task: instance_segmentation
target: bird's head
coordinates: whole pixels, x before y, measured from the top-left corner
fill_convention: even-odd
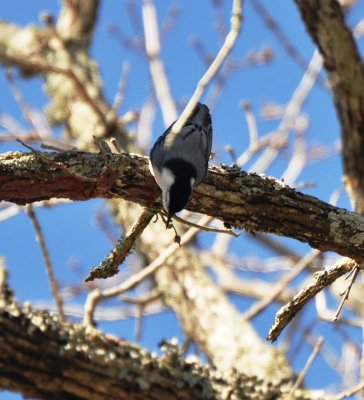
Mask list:
[[[189,163],[183,160],[178,159],[174,159],[167,162],[162,172],[162,176],[163,184],[161,188],[162,190],[162,197],[163,207],[167,213],[167,221],[166,226],[168,227],[170,221],[173,215],[183,209],[189,201],[193,188],[196,177],[196,172],[194,167]]]

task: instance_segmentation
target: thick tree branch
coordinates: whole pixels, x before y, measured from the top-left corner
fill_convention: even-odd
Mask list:
[[[343,10],[337,0],[295,0],[309,33],[321,52],[324,60],[324,66],[327,72],[334,97],[334,101],[341,125],[343,152],[343,160],[346,186],[354,208],[357,212],[364,213],[364,175],[362,166],[364,161],[364,66],[352,33],[345,22]]]
[[[230,399],[235,396],[240,398],[240,393],[244,393],[244,399],[252,399],[283,398],[284,386],[262,381],[256,378],[230,373],[224,377],[198,362],[186,362],[179,359],[178,349],[170,346],[165,356],[159,357],[153,356],[145,350],[135,345],[104,335],[97,331],[87,332],[84,327],[76,324],[60,324],[57,317],[25,307],[20,307],[12,299],[0,295],[0,388],[20,392],[27,397],[43,399],[92,400],[136,400],[149,399],[153,400]]]
[[[204,183],[196,189],[187,209],[212,216],[232,225],[236,228],[251,231],[263,231],[293,238],[305,242],[322,251],[333,251],[361,262],[364,258],[364,218],[358,214],[332,206],[314,197],[302,194],[274,179],[246,173],[237,168],[210,168]],[[51,198],[68,198],[72,200],[86,200],[98,197],[106,198],[119,197],[150,207],[159,205],[155,201],[158,196],[158,189],[148,169],[146,157],[126,154],[100,154],[71,151],[62,153],[43,153],[50,161],[48,162],[36,155],[17,152],[11,152],[0,155],[0,200],[23,204]]]

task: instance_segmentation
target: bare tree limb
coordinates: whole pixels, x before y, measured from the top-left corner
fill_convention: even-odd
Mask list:
[[[91,281],[97,278],[107,278],[117,274],[119,266],[125,259],[130,252],[135,242],[153,217],[154,213],[148,209],[144,209],[135,224],[131,227],[130,232],[128,232],[125,238],[123,236],[119,239],[114,248],[98,266],[91,269],[85,281]]]
[[[195,190],[187,209],[220,219],[238,229],[269,232],[299,240],[322,251],[333,251],[361,262],[364,258],[364,217],[357,214],[331,205],[311,196],[302,194],[272,178],[246,173],[237,168],[211,168],[203,184]],[[155,202],[158,195],[158,189],[148,169],[146,157],[126,154],[100,154],[72,151],[60,153],[44,153],[48,159],[54,161],[48,163],[34,154],[14,153],[7,153],[0,155],[0,200],[23,204],[51,198],[68,198],[72,200],[86,200],[97,197],[106,198],[118,197],[151,207],[161,207]],[[53,163],[59,163],[63,166],[58,168]],[[65,173],[66,168],[71,173]]]
[[[306,287],[296,294],[292,300],[278,311],[275,318],[275,321],[269,332],[267,339],[273,342],[276,340],[283,330],[299,311],[319,292],[325,287],[331,285],[336,279],[355,268],[357,264],[352,260],[344,259],[333,266],[325,269],[318,273],[316,275],[313,281]]]
[[[193,94],[181,115],[173,126],[172,132],[176,133],[179,132],[188,119],[200,98],[213,77],[215,76],[233,48],[239,35],[241,29],[242,15],[242,0],[233,0],[231,15],[231,25],[230,30],[223,44],[215,58],[200,80]]]
[[[308,370],[309,370],[318,354],[319,353],[324,342],[324,338],[320,337],[317,341],[312,352],[303,369],[300,373],[297,380],[292,388],[287,400],[293,400],[296,398],[295,395],[296,390],[299,388],[302,383],[304,378],[307,374]]]
[[[343,10],[337,0],[322,1],[318,0],[295,0],[307,28],[313,40],[320,50],[329,79],[334,98],[335,106],[340,120],[343,149],[343,159],[346,187],[349,193],[353,207],[357,212],[364,213],[364,176],[363,172],[364,152],[364,90],[364,65],[354,39],[353,34],[345,22]]]
[[[266,296],[258,302],[253,305],[243,314],[243,318],[249,319],[254,317],[258,315],[274,301],[283,291],[293,279],[294,279],[316,259],[321,253],[316,250],[309,253],[294,265],[291,271],[287,274],[276,284],[272,288]]]
[[[57,307],[57,309],[61,322],[66,322],[66,316],[64,311],[63,302],[59,289],[58,283],[54,273],[54,269],[51,262],[50,256],[43,233],[38,219],[34,210],[33,206],[31,204],[26,207],[26,211],[28,215],[31,220],[35,230],[37,239],[41,248],[45,264],[51,291]]]
[[[226,387],[230,387],[231,392],[236,395],[242,391],[247,399],[256,399],[256,393],[261,393],[264,398],[281,398],[281,386],[263,382],[254,377],[232,374],[228,380],[207,367],[203,367],[199,362],[186,362],[179,359],[178,348],[161,357],[154,356],[138,346],[102,334],[98,331],[87,332],[84,327],[76,324],[61,324],[56,317],[46,312],[19,307],[12,299],[0,297],[0,366],[1,370],[0,381],[0,388],[20,392],[27,397],[42,399],[54,398],[72,400],[105,400],[129,400],[152,399],[164,400],[215,399],[228,399]]]
[[[146,51],[149,61],[149,66],[157,99],[161,107],[164,123],[168,127],[177,117],[176,105],[172,96],[170,86],[164,66],[164,65],[160,56],[160,43],[156,8],[154,4],[151,0],[143,0],[142,8],[145,44]]]

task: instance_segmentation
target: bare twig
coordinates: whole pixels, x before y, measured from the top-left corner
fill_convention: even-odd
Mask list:
[[[43,63],[22,57],[12,55],[8,54],[1,54],[1,57],[5,60],[15,64],[25,69],[34,70],[40,72],[44,72],[62,74],[68,77],[74,84],[80,97],[88,104],[93,111],[99,118],[102,123],[105,127],[108,127],[108,122],[104,114],[98,105],[96,101],[92,97],[86,89],[86,86],[72,69],[68,68],[61,68],[55,65]]]
[[[165,37],[171,32],[175,25],[178,17],[180,13],[180,6],[172,3],[168,10],[167,9],[167,14],[161,24],[160,30],[161,34],[162,42]]]
[[[92,281],[96,278],[107,278],[117,274],[119,266],[125,259],[129,253],[135,241],[142,233],[147,226],[154,215],[154,212],[146,208],[142,212],[137,221],[131,228],[125,238],[123,236],[119,239],[114,248],[97,267],[92,268],[85,280],[87,282]]]
[[[284,143],[287,139],[290,131],[294,126],[295,122],[306,99],[313,86],[316,79],[321,69],[323,61],[321,56],[317,49],[315,51],[309,65],[300,82],[293,94],[291,98],[280,123],[277,129],[279,136],[274,136],[271,145],[265,150],[261,156],[255,163],[250,170],[258,173],[265,172],[276,158],[282,143]]]
[[[339,376],[343,374],[343,370],[342,359],[340,355],[334,347],[330,346],[328,340],[323,347],[322,345],[320,354],[322,358],[332,370],[336,372]],[[303,331],[303,339],[313,348],[314,348],[319,338],[318,336],[313,333],[314,328],[311,324]]]
[[[137,273],[131,276],[128,280],[113,288],[105,290],[102,292],[98,289],[96,289],[89,294],[85,303],[84,320],[84,325],[94,325],[94,320],[93,316],[96,306],[101,300],[113,297],[121,294],[133,288],[152,274],[156,272],[156,270],[163,266],[166,261],[180,246],[176,243],[172,243],[169,247],[164,250],[152,263]],[[181,243],[185,244],[191,241],[200,231],[199,229],[194,227],[189,229],[181,238]],[[203,216],[199,222],[199,224],[206,224],[210,218],[209,216]]]
[[[320,291],[315,297],[315,304],[318,318],[323,321],[328,322],[332,322],[335,311],[330,309],[327,304],[327,303],[324,291]],[[362,329],[364,321],[363,318],[353,318],[355,317],[350,318],[340,317],[340,319],[336,321],[338,325],[339,324],[343,325],[347,325],[351,327]]]
[[[230,30],[220,50],[207,70],[198,83],[196,89],[181,115],[173,126],[172,130],[173,134],[179,132],[184,125],[199,101],[207,86],[213,78],[218,72],[223,63],[226,59],[233,48],[241,30],[242,12],[242,0],[233,0],[231,16],[231,25]]]
[[[305,70],[306,70],[308,66],[308,62],[300,52],[295,48],[294,44],[290,41],[288,37],[281,28],[277,21],[273,17],[263,5],[260,0],[252,0],[251,2],[253,6],[266,25],[276,37],[284,49],[290,57]],[[318,75],[317,82],[323,87],[325,87],[325,81]]]
[[[245,114],[246,120],[248,127],[248,131],[250,140],[249,144],[249,148],[254,149],[257,147],[258,141],[258,132],[257,127],[256,120],[251,108],[251,104],[246,101],[239,103]]]
[[[333,320],[335,323],[338,319],[343,307],[346,300],[348,300],[351,289],[356,279],[358,274],[359,274],[360,268],[356,266],[357,267],[354,267],[353,273],[349,283],[345,291],[342,295],[342,299],[336,312],[333,318]]]
[[[5,71],[7,80],[9,84],[11,90],[15,99],[19,105],[25,118],[35,132],[38,132],[37,126],[35,124],[33,120],[32,113],[30,108],[25,101],[19,89],[15,83],[12,71],[8,68]]]
[[[234,237],[238,237],[241,235],[240,234],[233,231],[232,230],[215,228],[207,226],[202,226],[189,221],[185,219],[181,218],[174,214],[173,219],[185,225],[198,228],[198,229],[209,232],[213,232],[217,233],[226,234],[230,235]],[[214,217],[211,217],[209,222],[208,223],[212,221]]]
[[[286,258],[290,261],[297,263],[299,262],[301,258],[299,254],[291,248],[289,246],[285,245],[275,238],[270,235],[264,234],[266,233],[257,232],[253,235],[250,235],[251,239],[259,243],[277,254],[282,257]]]
[[[317,250],[313,250],[313,251],[309,253],[294,265],[290,273],[286,274],[276,286],[276,287],[271,290],[268,295],[258,302],[253,305],[250,309],[243,314],[243,318],[248,320],[258,315],[276,299],[284,290],[292,280],[296,278],[299,274],[321,254],[321,252]]]
[[[130,69],[130,66],[128,62],[124,62],[122,65],[121,75],[118,86],[118,89],[114,99],[112,107],[112,111],[117,115],[120,108],[123,102],[128,81],[128,77]]]
[[[66,316],[63,307],[63,302],[60,294],[58,285],[53,269],[50,257],[42,230],[37,217],[35,213],[32,205],[26,205],[26,211],[31,220],[36,233],[36,237],[41,249],[44,260],[52,294],[56,304],[58,313],[60,318],[61,322],[66,322]]]
[[[320,337],[317,341],[312,352],[307,361],[306,364],[301,372],[298,377],[289,394],[287,398],[287,400],[293,400],[295,397],[295,391],[299,388],[302,383],[305,376],[312,365],[322,346],[324,342],[324,338]]]
[[[9,205],[4,207],[4,209],[0,211],[0,223],[13,217],[19,214],[24,211],[24,206],[17,205],[15,204],[10,204],[9,202]],[[50,207],[61,204],[61,205],[65,204],[69,204],[73,201],[71,201],[67,199],[58,199],[54,199],[41,201],[32,203],[33,207]]]
[[[354,395],[358,393],[363,390],[364,390],[364,382],[362,382],[352,388],[347,390],[340,393],[334,397],[333,397],[329,400],[342,400],[347,398],[351,398]]]
[[[126,303],[131,303],[124,306],[120,304],[116,304],[115,306],[98,306],[95,312],[94,319],[98,321],[115,321],[135,318],[137,315],[138,299],[132,304],[129,298],[125,298],[125,296],[121,296],[119,301]],[[80,303],[72,303],[68,302],[64,304],[65,315],[79,319],[84,317],[84,306]],[[165,304],[161,301],[156,300],[144,305],[144,316],[154,315],[162,312],[166,310]],[[31,303],[35,308],[52,312],[58,312],[55,306],[49,302],[39,301],[35,301]]]
[[[18,138],[23,141],[32,142],[46,142],[50,145],[58,146],[59,147],[64,148],[64,150],[71,150],[75,147],[71,144],[68,144],[60,140],[55,139],[51,137],[42,137],[39,133],[32,131],[28,133],[12,132],[0,132],[0,142],[6,142],[17,141]],[[46,146],[47,144],[42,143]]]
[[[307,165],[307,150],[306,139],[305,134],[307,130],[308,124],[307,118],[303,116],[298,116],[295,126],[296,133],[294,143],[294,148],[293,153],[288,165],[281,178],[287,185],[294,186],[297,179],[306,165]]]
[[[156,10],[152,0],[144,0],[142,8],[145,44],[146,51],[149,61],[149,65],[154,87],[155,93],[161,108],[165,125],[168,126],[177,118],[177,113],[175,103],[171,94],[170,87],[164,67],[163,63],[160,57],[160,44],[158,23]]]
[[[275,317],[275,321],[270,330],[267,339],[271,341],[275,341],[283,330],[299,311],[320,291],[325,287],[331,284],[341,276],[350,271],[357,265],[355,261],[347,258],[344,259],[334,265],[334,266],[327,268],[316,274],[314,279],[308,286],[303,289],[287,304],[278,311]]]
[[[236,160],[236,164],[240,167],[242,167],[249,162],[254,155],[271,144],[272,141],[277,134],[276,132],[271,132],[259,138],[258,142],[252,147],[249,146]],[[282,142],[282,146],[285,146],[286,142]]]

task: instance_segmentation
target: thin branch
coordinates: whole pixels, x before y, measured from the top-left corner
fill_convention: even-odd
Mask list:
[[[199,101],[207,86],[215,75],[216,75],[233,48],[239,35],[241,29],[242,15],[242,0],[233,0],[230,29],[220,50],[207,70],[198,83],[196,89],[181,115],[173,126],[172,130],[173,134],[179,132],[184,125]]]
[[[305,70],[308,68],[308,61],[304,57],[295,47],[288,37],[281,28],[279,24],[268,11],[261,2],[260,0],[251,0],[251,3],[255,9],[258,14],[262,19],[266,25],[276,37],[279,42],[290,57]],[[319,83],[321,87],[325,87],[325,81],[319,75],[317,78],[317,83]]]
[[[299,388],[302,383],[304,378],[311,367],[315,359],[320,351],[322,346],[324,342],[324,338],[320,337],[317,341],[312,352],[307,361],[306,364],[301,372],[298,377],[288,396],[287,400],[293,400],[295,397],[295,391]]]
[[[14,98],[19,105],[20,108],[23,114],[25,119],[27,120],[31,127],[35,132],[38,132],[37,126],[34,123],[32,116],[31,110],[30,108],[24,99],[21,92],[15,83],[12,71],[8,68],[5,71],[5,73],[6,77]],[[39,137],[42,137],[39,135],[38,133]]]
[[[350,398],[361,391],[364,390],[364,382],[362,382],[352,388],[344,391],[333,397],[329,400],[342,400],[348,398]]]
[[[111,110],[117,115],[122,104],[125,96],[125,92],[127,87],[129,71],[130,71],[130,64],[127,62],[123,62],[121,72],[120,80],[119,80],[117,92],[115,96]]]
[[[240,167],[244,167],[251,159],[254,155],[263,149],[269,146],[277,135],[277,132],[271,132],[259,138],[258,142],[252,147],[249,146],[241,155],[237,158],[235,163]],[[282,141],[282,147],[286,145],[288,141],[284,141],[283,143]]]
[[[41,249],[45,264],[51,290],[54,299],[56,304],[58,313],[60,317],[61,322],[66,322],[66,316],[63,307],[63,301],[60,294],[58,285],[57,280],[53,271],[53,268],[50,257],[42,230],[32,205],[26,205],[26,211],[31,220],[36,233],[36,237]]]
[[[245,101],[240,103],[240,105],[243,110],[245,114],[246,121],[248,126],[248,131],[250,140],[249,143],[249,148],[254,149],[257,147],[258,142],[259,138],[258,135],[258,131],[255,117],[253,112],[252,111],[251,105],[249,102]]]
[[[103,112],[99,107],[95,99],[91,96],[87,90],[85,85],[71,68],[61,68],[55,65],[47,64],[17,56],[6,54],[1,53],[1,58],[4,60],[17,65],[22,68],[32,70],[39,72],[44,72],[62,74],[66,76],[73,82],[76,87],[76,91],[79,95],[90,107],[93,111],[99,118],[102,123],[105,127],[108,127],[108,122]]]
[[[355,261],[348,259],[344,259],[333,266],[327,268],[316,274],[314,279],[310,284],[295,295],[293,299],[276,313],[275,320],[269,332],[267,339],[273,342],[276,340],[283,330],[299,311],[319,292],[325,287],[330,285],[341,276],[351,271],[357,265]]]
[[[163,63],[160,56],[160,44],[158,22],[156,10],[152,0],[144,0],[143,2],[142,9],[144,30],[145,46],[146,51],[149,61],[149,65],[154,87],[155,93],[161,108],[165,125],[169,126],[177,117],[176,105],[171,94],[170,85],[167,78]]]
[[[51,137],[46,137],[42,136],[38,133],[33,131],[29,131],[29,133],[13,132],[0,132],[0,142],[8,142],[17,141],[18,138],[23,141],[30,142],[42,142],[45,146],[47,144],[56,146],[65,150],[69,150],[74,149],[74,145],[66,143],[60,140],[55,139]]]
[[[92,268],[85,280],[87,282],[92,281],[97,278],[101,278],[105,279],[117,274],[119,265],[123,262],[130,252],[134,243],[148,225],[155,213],[146,208],[145,208],[134,225],[131,228],[125,238],[123,236],[119,239],[114,248],[97,267]]]
[[[174,215],[172,220],[175,220],[183,224],[191,227],[195,227],[201,230],[208,232],[212,232],[230,235],[234,237],[238,237],[241,235],[229,229],[222,229],[199,225],[177,216],[178,215]],[[213,219],[213,217],[211,217],[209,221],[206,223],[210,223]]]
[[[294,265],[290,273],[286,274],[282,280],[272,289],[268,295],[258,302],[253,305],[250,309],[243,314],[243,318],[247,320],[258,315],[276,299],[284,290],[293,279],[294,279],[316,259],[321,253],[320,251],[314,250],[301,259],[296,265]]]
[[[304,168],[306,167],[307,163],[307,147],[305,133],[307,132],[308,124],[307,118],[301,115],[297,118],[296,123],[295,129],[296,133],[295,136],[293,153],[286,169],[282,175],[281,179],[287,184],[294,187],[296,181]]]
[[[336,312],[333,318],[333,320],[335,323],[338,319],[343,307],[346,300],[348,300],[351,289],[359,273],[360,269],[359,267],[355,267],[353,271],[353,273],[348,286],[347,287],[345,291],[342,295],[342,299]]]
[[[300,82],[293,94],[287,106],[281,121],[276,131],[279,135],[278,137],[274,137],[271,144],[249,170],[259,173],[265,172],[276,158],[280,148],[280,144],[284,143],[287,139],[290,131],[293,127],[298,116],[321,70],[323,61],[321,56],[317,49],[315,50],[309,65]]]
[[[114,297],[134,288],[138,284],[157,271],[161,267],[163,266],[166,261],[173,253],[179,249],[180,245],[176,243],[173,243],[168,247],[150,264],[137,273],[131,276],[128,280],[113,288],[105,290],[102,292],[98,289],[96,289],[89,294],[85,303],[84,324],[88,326],[94,325],[94,321],[93,314],[98,303],[102,300]],[[181,238],[181,244],[186,244],[192,240],[200,231],[200,229],[194,227],[189,229]],[[210,217],[204,216],[199,222],[199,224],[205,224],[209,221]]]
[[[335,314],[335,311],[330,309],[327,304],[326,297],[324,291],[320,291],[315,297],[315,304],[318,318],[323,321],[332,323],[333,319],[333,315]],[[359,318],[348,318],[342,317],[336,321],[337,324],[346,325],[356,328],[362,329],[364,321],[363,318],[357,317]]]
[[[23,212],[24,210],[24,206],[17,205],[15,204],[10,204],[9,202],[9,205],[5,206],[3,210],[0,211],[0,223],[5,221]],[[69,204],[73,202],[67,199],[58,199],[54,198],[54,199],[36,202],[32,203],[33,208],[34,207],[50,207],[58,205]]]
[[[132,305],[128,304],[125,306],[118,304],[115,306],[100,306],[95,310],[94,321],[108,321],[106,322],[118,321],[137,317],[137,307],[140,305],[136,303]],[[80,319],[84,318],[84,305],[80,303],[65,303],[64,306],[65,313],[68,317]],[[145,316],[150,316],[162,313],[168,308],[162,301],[155,301],[155,304],[151,303],[145,306],[144,313]],[[38,301],[34,301],[31,305],[35,308],[46,311],[56,313],[57,310],[54,304],[50,304],[50,302]],[[128,301],[125,301],[124,296],[121,296],[120,301],[128,303]]]

